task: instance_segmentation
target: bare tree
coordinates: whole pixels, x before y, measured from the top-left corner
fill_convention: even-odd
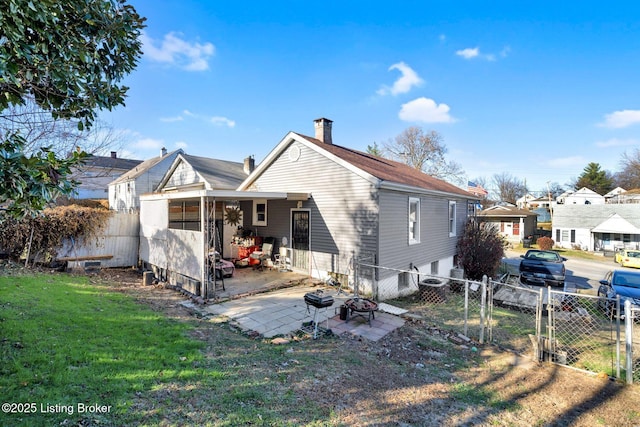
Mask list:
[[[27,142],[24,148],[26,153],[33,153],[43,147],[47,147],[58,155],[65,156],[75,150],[82,150],[89,154],[96,154],[108,151],[119,151],[125,144],[124,134],[116,131],[104,122],[99,120],[95,120],[92,127],[88,129],[79,130],[77,119],[56,119],[52,117],[51,113],[42,109],[31,99],[27,99],[23,105],[12,105],[0,113],[0,140],[12,133],[20,132]]]
[[[624,188],[625,190],[638,189],[640,188],[640,149],[636,148],[631,154],[625,152],[622,156],[620,163],[621,171],[616,173],[614,177],[615,185]]]
[[[495,174],[493,177],[493,181],[499,200],[510,203],[515,204],[517,199],[525,195],[528,191],[524,182],[506,172],[499,174]]]
[[[446,180],[460,185],[464,184],[465,178],[464,173],[458,163],[446,161],[445,156],[447,149],[442,140],[442,136],[438,132],[434,131],[425,132],[420,127],[409,127],[395,138],[384,145],[384,150],[389,157],[395,160],[405,163],[414,168],[440,179]]]

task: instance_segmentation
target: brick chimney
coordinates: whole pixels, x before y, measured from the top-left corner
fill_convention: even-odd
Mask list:
[[[112,159],[116,159],[117,157],[117,152],[115,151],[111,151],[111,157]]]
[[[244,165],[243,169],[246,174],[248,175],[254,171],[255,167],[255,161],[253,156],[248,156],[248,157],[244,159]]]
[[[325,118],[314,119],[315,134],[315,138],[327,144],[332,144],[332,120]]]
[[[164,146],[163,148],[162,146],[161,151],[160,157],[165,157],[163,156],[167,155],[167,150]]]

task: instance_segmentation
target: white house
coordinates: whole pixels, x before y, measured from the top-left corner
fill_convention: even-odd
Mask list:
[[[159,156],[144,161],[120,176],[115,180],[110,183],[108,188],[109,194],[109,209],[121,212],[138,212],[140,207],[139,196],[143,194],[152,192],[159,183],[173,162],[179,154],[183,154],[183,150],[179,149],[169,153],[163,147]]]
[[[559,247],[580,249],[590,251],[611,251],[621,247],[637,249],[640,247],[640,204],[598,204],[594,205],[576,204],[568,204],[564,205],[557,205],[554,210],[552,229],[552,237]]]
[[[584,187],[579,190],[571,194],[564,196],[564,205],[596,205],[605,204],[605,197],[585,187]]]

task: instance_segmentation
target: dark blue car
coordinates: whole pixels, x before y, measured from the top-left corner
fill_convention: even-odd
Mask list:
[[[624,302],[629,299],[631,304],[640,310],[640,272],[623,270],[612,270],[607,273],[602,281],[601,279],[598,291],[598,296],[607,298],[600,299],[598,303],[600,308],[602,308],[609,317],[613,317],[615,313],[616,304],[615,300],[618,295],[620,296],[620,304],[621,310],[624,316]]]

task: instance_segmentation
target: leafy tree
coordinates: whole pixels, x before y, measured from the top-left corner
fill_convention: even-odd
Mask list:
[[[585,187],[601,195],[606,194],[614,188],[614,182],[613,178],[609,172],[602,170],[599,164],[591,161],[584,169],[583,172],[574,183],[574,189],[578,190]]]
[[[465,272],[465,276],[471,280],[481,280],[483,276],[494,277],[500,267],[501,261],[504,255],[504,240],[500,235],[496,227],[489,224],[478,222],[473,218],[469,218],[465,226],[464,232],[458,239],[457,246],[458,262]]]
[[[624,188],[625,190],[640,189],[640,149],[636,148],[632,154],[624,153],[620,162],[621,171],[615,174],[615,184],[620,187]]]
[[[48,111],[54,119],[75,119],[79,129],[91,126],[98,109],[110,109],[124,103],[127,87],[118,83],[134,69],[141,54],[140,32],[144,27],[144,20],[123,0],[69,0],[62,2],[47,0],[36,1],[24,0],[0,0],[0,112],[32,102],[44,111]],[[16,217],[35,213],[59,194],[69,194],[75,184],[67,179],[71,167],[81,161],[85,155],[76,152],[66,159],[59,158],[48,146],[27,155],[28,141],[15,130],[0,135],[0,169],[2,176],[0,183],[0,204],[10,202],[9,212]]]
[[[525,183],[517,178],[505,172],[506,173],[497,174],[493,176],[493,183],[497,193],[499,200],[510,203],[515,204],[518,199],[528,193],[528,190]]]
[[[425,132],[420,127],[410,127],[406,129],[393,140],[385,144],[384,149],[390,155],[392,159],[405,163],[412,167],[435,177],[453,182],[460,185],[465,182],[464,173],[458,163],[446,161],[445,156],[447,149],[442,140],[442,136],[436,131]]]

